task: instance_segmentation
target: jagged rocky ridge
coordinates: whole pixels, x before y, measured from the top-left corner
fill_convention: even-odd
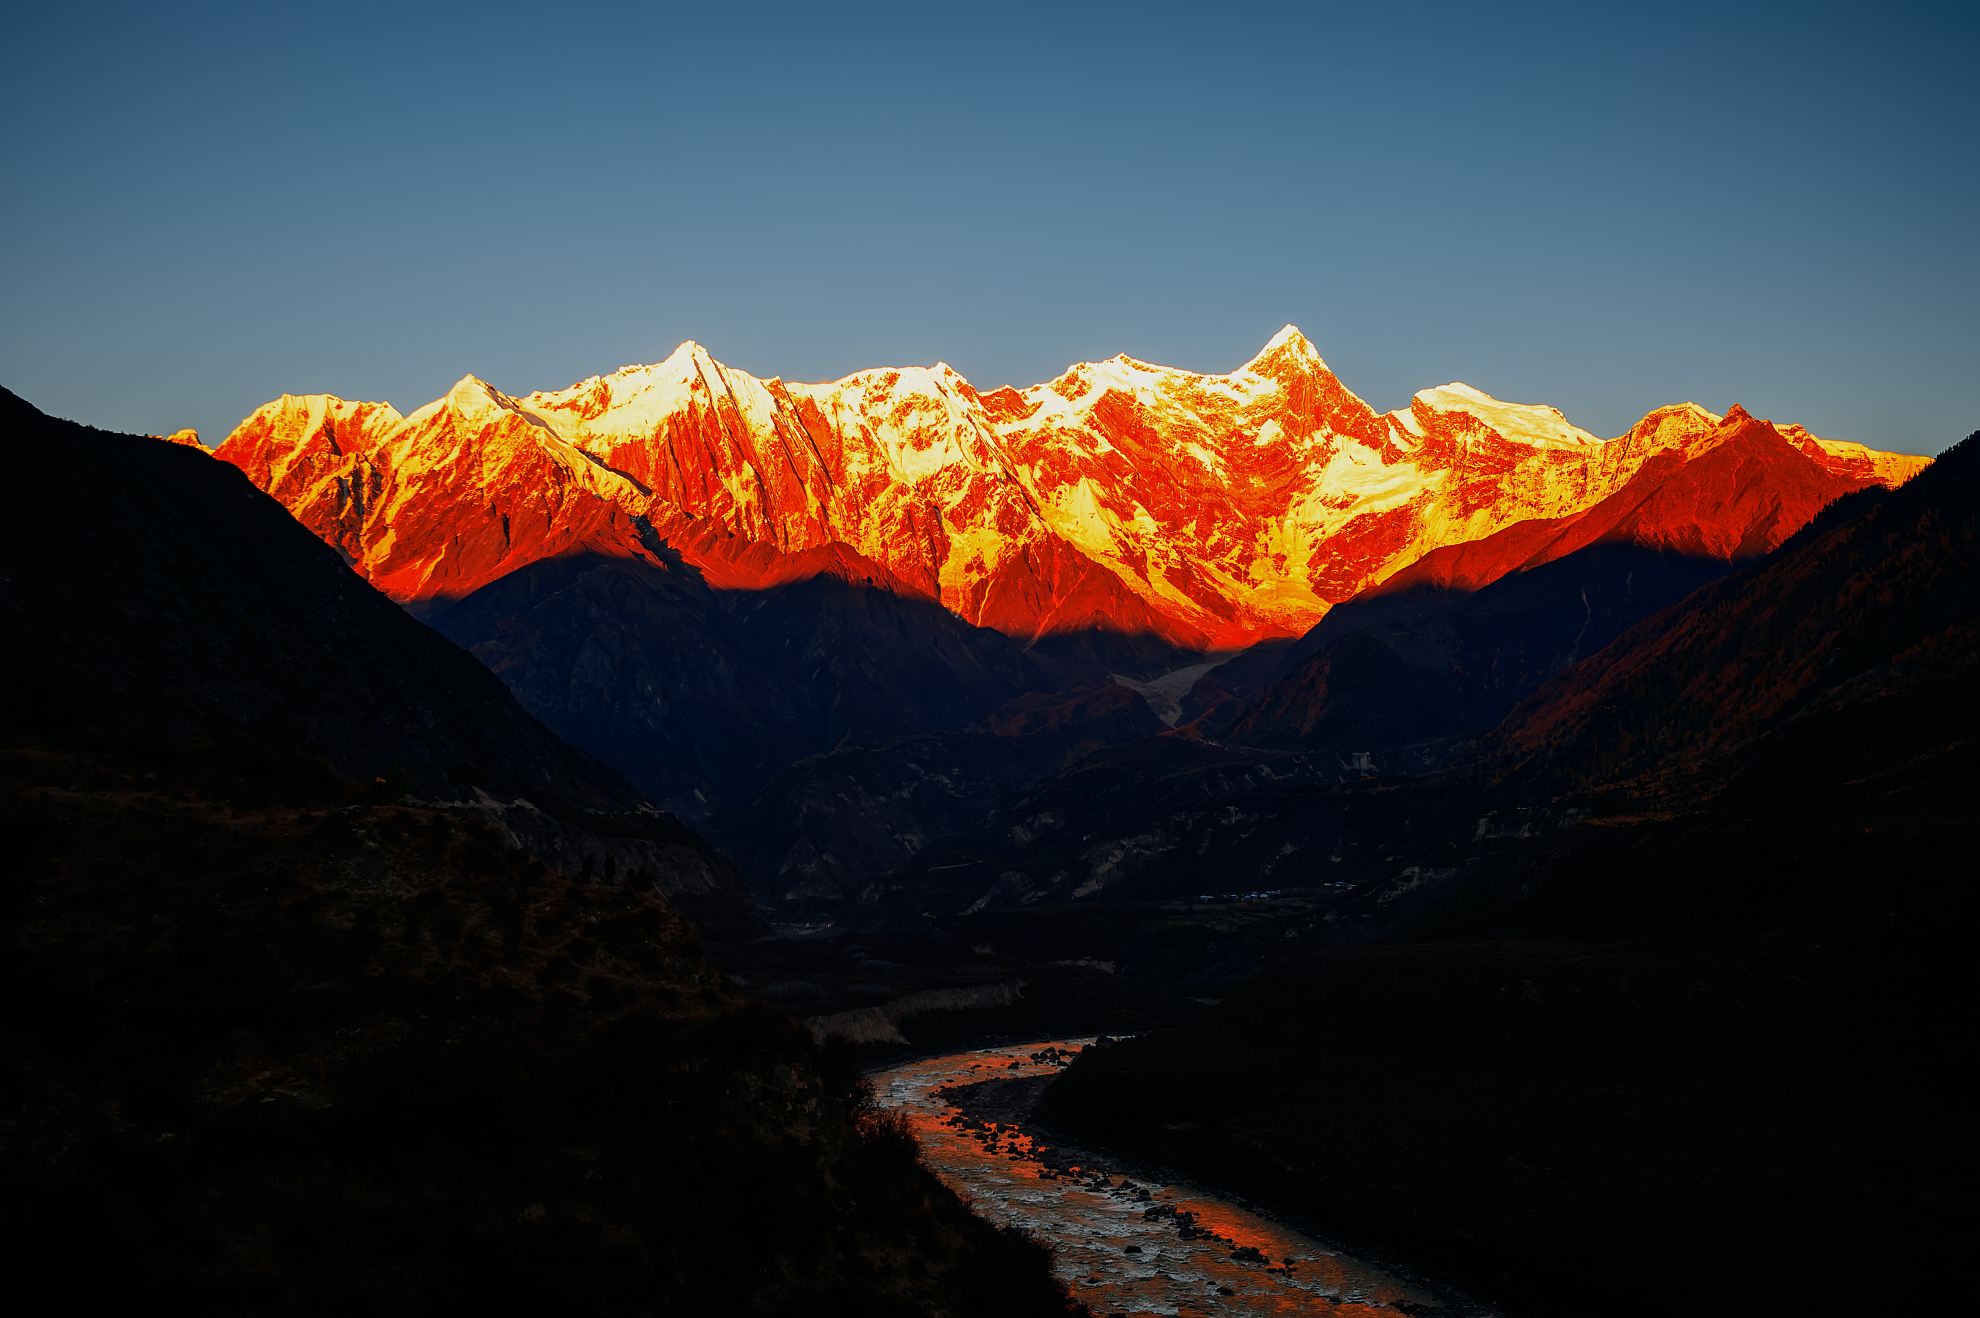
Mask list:
[[[531,562],[575,552],[655,559],[662,543],[718,588],[758,590],[822,572],[865,574],[1021,641],[1092,630],[1157,636],[1186,649],[1226,648],[1304,632],[1331,607],[1443,546],[1483,540],[1516,523],[1574,517],[1615,494],[1654,461],[1690,461],[1714,448],[1727,421],[1692,404],[1656,410],[1621,437],[1603,442],[1547,407],[1505,403],[1462,384],[1422,391],[1402,410],[1380,414],[1346,388],[1290,325],[1235,372],[1209,376],[1120,357],[1075,366],[1047,384],[980,392],[949,367],[870,369],[824,385],[757,379],[686,343],[664,361],[589,379],[564,390],[511,396],[472,376],[406,417],[387,404],[287,394],[249,415],[218,449],[391,597],[410,603],[457,599]],[[1925,461],[1826,440],[1789,425],[1776,432],[1818,473],[1853,485],[1903,480]],[[1770,548],[1793,526],[1740,527]]]
[[[979,393],[947,368],[869,371],[821,386],[757,380],[686,344],[670,358],[555,392],[510,397],[471,377],[408,417],[384,405],[287,396],[250,416],[219,449],[366,576],[477,656],[558,733],[613,764],[651,798],[705,827],[744,864],[760,898],[829,912],[876,899],[875,879],[917,871],[925,854],[1093,750],[1165,733],[1246,746],[1322,748],[1420,767],[1491,724],[1558,670],[1692,587],[1780,543],[1826,502],[1869,483],[1902,481],[1926,461],[1815,438],[1799,427],[1686,405],[1656,410],[1620,438],[1600,441],[1548,408],[1506,404],[1462,385],[1424,391],[1403,411],[1379,415],[1343,387],[1304,338],[1289,328],[1236,372],[1213,377],[1121,359],[1075,367],[1046,386]],[[1164,679],[1177,686],[1132,718],[1110,696],[1114,682]],[[1263,638],[1261,647],[1197,680],[1205,649]]]

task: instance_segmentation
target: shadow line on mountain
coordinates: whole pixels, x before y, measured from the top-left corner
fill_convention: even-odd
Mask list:
[[[617,768],[649,794],[692,819],[745,800],[793,761],[841,747],[867,745],[902,736],[977,728],[1016,699],[1086,694],[1113,685],[1112,673],[1144,678],[1204,660],[1203,653],[1179,649],[1158,636],[1086,628],[1026,641],[965,622],[931,599],[827,571],[753,590],[720,585],[677,551],[666,547],[652,559],[582,550],[539,560],[459,598],[430,597],[413,609],[425,622],[484,661],[531,710],[562,735]]]
[[[1075,817],[1153,812],[1174,765],[1124,753],[1149,738],[1205,740],[1270,752],[1328,750],[1357,757],[1345,773],[1412,776],[1440,765],[1553,675],[1604,645],[1627,626],[1735,568],[1727,561],[1611,543],[1471,589],[1427,585],[1350,600],[1303,638],[1238,654],[1179,692],[1174,725],[1156,716],[1156,701],[1115,678],[1158,676],[1224,656],[1178,650],[1157,638],[1089,630],[1025,642],[967,622],[920,595],[827,571],[756,589],[727,589],[669,545],[648,558],[579,551],[537,561],[455,601],[426,601],[425,621],[486,663],[551,729],[614,767],[655,800],[703,828],[716,827],[761,894],[800,883],[842,893],[907,866],[921,847],[978,833],[1095,752],[1127,772],[1083,776]]]
[[[1396,591],[1377,587],[1335,608],[1308,634],[1273,653],[1246,654],[1213,671],[1195,695],[1191,712],[1203,732],[1237,745],[1378,753],[1459,744],[1486,731],[1547,679],[1599,651],[1636,622],[1681,601],[1693,591],[1742,567],[1745,562],[1615,542],[1595,544],[1558,560],[1506,575],[1477,588],[1420,583]]]
[[[403,601],[406,610],[427,621],[436,618],[516,575],[529,572],[545,563],[575,558],[647,564],[675,576],[691,588],[702,590],[720,607],[731,608],[743,598],[775,594],[825,579],[891,596],[926,609],[972,631],[1003,639],[1051,664],[1088,662],[1127,665],[1134,675],[1152,675],[1170,668],[1241,654],[1250,646],[1196,646],[1176,641],[1153,628],[1120,626],[1051,626],[1027,637],[970,621],[841,540],[788,554],[772,550],[773,576],[757,585],[738,585],[734,578],[747,569],[717,575],[662,536],[646,527],[637,550],[621,551],[588,544],[535,560],[469,591],[438,591]],[[1288,636],[1258,642],[1266,646],[1288,644],[1297,638]]]

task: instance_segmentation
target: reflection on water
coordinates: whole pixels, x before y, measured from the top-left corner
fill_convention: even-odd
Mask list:
[[[1014,1124],[973,1119],[940,1092],[948,1087],[992,1080],[1019,1080],[1047,1075],[1090,1040],[1059,1040],[913,1061],[873,1078],[881,1103],[904,1113],[931,1168],[983,1216],[1001,1224],[1020,1226],[1053,1248],[1056,1274],[1097,1314],[1211,1315],[1280,1314],[1362,1315],[1420,1313],[1454,1317],[1485,1312],[1371,1266],[1234,1205],[1186,1187],[1143,1182],[1118,1171],[1066,1165],[1060,1157],[1042,1160],[1031,1136]]]

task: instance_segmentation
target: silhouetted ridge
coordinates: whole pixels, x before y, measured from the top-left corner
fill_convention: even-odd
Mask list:
[[[1045,1095],[1045,1111],[1066,1129],[1251,1194],[1268,1206],[1357,1228],[1515,1311],[1544,1315],[1848,1311],[1873,1293],[1884,1308],[1929,1310],[1970,1287],[1976,1172],[1965,1077],[1974,1069],[1971,852],[1980,821],[1980,434],[1901,487],[1838,498],[1781,545],[1640,621],[1545,684],[1481,742],[1482,760],[1426,775],[1396,760],[1309,752],[1268,757],[1214,745],[1075,768],[986,826],[975,873],[1075,885],[1106,870],[1112,893],[1184,894],[1216,855],[1223,884],[1285,884],[1257,974],[1196,1020],[1085,1053]],[[1339,610],[1315,664],[1345,666],[1352,644],[1425,638],[1421,624],[1395,624],[1421,587]],[[1456,607],[1623,547],[1600,545],[1506,577]],[[1251,906],[1198,900],[1204,926],[1229,929]],[[1022,825],[1036,840],[1015,855],[989,845]],[[1337,723],[1364,714],[1342,698]]]
[[[736,913],[732,873],[706,847],[525,715],[490,674],[373,591],[232,469],[184,446],[103,434],[42,417],[10,395],[0,399],[0,441],[36,496],[0,528],[0,625],[7,639],[0,731],[0,1026],[0,1221],[16,1286],[93,1312],[722,1314],[860,1318],[1071,1316],[1041,1248],[975,1218],[920,1165],[904,1125],[881,1110],[853,1058],[735,992],[671,902]],[[542,809],[494,800],[483,786],[542,802]]]
[[[1771,557],[1631,629],[1601,654],[1563,674],[1508,719],[1495,741],[1521,777],[1567,790],[1663,774],[1699,790],[1735,771],[1764,791],[1769,775],[1803,781],[1827,771],[1864,779],[1905,769],[1922,773],[1935,756],[1971,757],[1980,642],[1980,446],[1971,436],[1897,490],[1867,490],[1837,501]]]
[[[610,770],[566,745],[525,711],[483,666],[357,579],[342,560],[231,467],[183,446],[98,431],[48,418],[10,394],[2,416],[16,478],[38,492],[0,525],[0,548],[9,567],[0,605],[9,632],[30,642],[7,647],[0,674],[8,690],[36,694],[8,703],[0,727],[13,739],[169,747],[214,769],[226,756],[197,749],[202,745],[261,746],[300,761],[318,760],[321,779],[453,804],[505,830],[558,868],[657,884],[698,915],[737,929],[751,920],[731,867],[672,819],[651,807]],[[253,793],[263,764],[235,775],[233,790]],[[85,521],[75,501],[46,495],[65,488],[84,492]]]

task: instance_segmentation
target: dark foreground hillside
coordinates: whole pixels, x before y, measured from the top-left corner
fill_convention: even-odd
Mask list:
[[[1980,1172],[1968,1111],[1974,1044],[1972,852],[1980,830],[1980,481],[1980,440],[1968,440],[1900,490],[1852,495],[1767,559],[1640,624],[1542,690],[1513,715],[1468,789],[1448,778],[1436,790],[1474,802],[1443,819],[1426,803],[1399,854],[1356,873],[1356,897],[1287,938],[1258,979],[1179,1027],[1088,1052],[1046,1093],[1046,1111],[1066,1129],[1239,1189],[1531,1314],[1950,1312],[1970,1307],[1980,1287],[1970,1239]],[[1383,785],[1402,813],[1418,786]]]
[[[283,560],[296,538],[253,539],[218,501],[193,519],[150,474],[153,447],[197,488],[201,455],[119,439],[80,503],[69,551],[8,538],[0,585],[12,653],[0,747],[0,831],[10,844],[0,895],[0,1229],[14,1286],[89,1312],[128,1306],[217,1313],[543,1311],[582,1313],[1013,1314],[1068,1311],[1040,1248],[978,1222],[921,1168],[905,1135],[875,1113],[851,1062],[734,994],[700,957],[694,932],[657,892],[663,865],[707,863],[694,839],[657,816],[642,825],[643,864],[613,884],[559,873],[494,815],[426,803],[393,773],[351,773],[339,760],[394,737],[440,749],[408,772],[472,795],[482,729],[451,722],[462,696],[392,662],[362,631],[278,627],[285,670],[257,672],[257,595],[210,581],[90,603],[80,588],[126,527],[155,555],[198,554],[180,541],[252,545],[254,579],[286,581],[293,618],[369,608],[339,594],[348,578]],[[239,669],[210,684],[187,672],[189,718],[178,718],[165,683],[138,676],[90,701],[84,678],[178,646],[202,654],[225,642]],[[572,830],[637,801],[590,763],[541,738],[530,747]],[[269,691],[268,713],[214,724],[212,689]],[[353,703],[338,726],[310,696],[363,679],[393,702]],[[12,444],[92,443],[91,434],[51,423],[24,435],[17,409]],[[361,727],[381,710],[426,710],[416,731]],[[54,675],[34,655],[77,655],[73,672]],[[262,497],[241,487],[240,510],[259,518]],[[501,718],[505,695],[469,675]]]
[[[18,741],[71,745],[84,738],[114,750],[248,742],[305,759],[321,769],[481,818],[560,871],[658,885],[688,915],[719,931],[747,930],[755,920],[733,867],[602,765],[560,741],[469,656],[380,595],[235,469],[198,449],[94,430],[48,417],[0,390],[0,439],[12,478],[28,492],[0,523],[0,627],[10,639],[0,650],[0,727]],[[286,781],[272,764],[270,790],[279,794]]]

